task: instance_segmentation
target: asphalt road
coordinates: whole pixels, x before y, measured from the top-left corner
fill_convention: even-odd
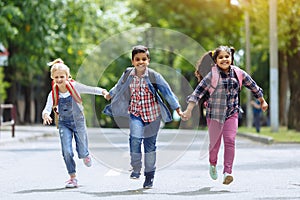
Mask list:
[[[49,134],[43,137],[37,137],[33,139],[9,143],[0,145],[0,200],[61,200],[70,199],[74,200],[115,199],[173,199],[284,199],[300,199],[300,144],[263,144],[241,137],[237,137],[236,154],[233,171],[234,179],[233,183],[227,186],[222,184],[223,145],[220,150],[218,167],[219,179],[215,181],[211,180],[208,173],[207,140],[207,134],[203,131],[171,130],[160,130],[158,141],[157,171],[154,182],[154,187],[148,190],[142,189],[143,177],[138,180],[129,180],[128,129],[109,129],[91,128],[89,132],[89,139],[90,151],[93,158],[93,166],[89,168],[85,167],[81,160],[76,159],[79,187],[75,189],[64,189],[65,182],[68,178],[61,154],[58,134]]]

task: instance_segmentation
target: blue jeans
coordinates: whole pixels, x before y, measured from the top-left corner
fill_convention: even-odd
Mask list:
[[[83,114],[76,103],[73,100],[71,96],[65,98],[60,98],[58,106],[59,110],[59,123],[58,121],[59,132],[62,150],[62,154],[67,168],[68,173],[71,175],[76,173],[76,165],[74,159],[73,160],[74,155],[72,145],[72,140],[74,136],[76,146],[76,150],[78,154],[79,159],[85,158],[89,155],[88,148],[88,143],[86,127],[85,119]]]
[[[261,113],[259,112],[255,112],[254,115],[253,119],[254,117],[254,123],[256,130],[257,133],[261,132],[260,131],[261,124],[260,126],[261,120]]]
[[[155,168],[156,158],[156,141],[161,119],[160,117],[154,121],[149,123],[142,120],[141,117],[137,117],[131,114],[130,115],[130,136],[129,141],[130,147],[131,165],[134,172],[140,173],[142,166],[142,160],[141,162],[142,156],[141,147],[142,141],[144,146],[144,161],[145,165],[144,174],[146,176],[154,176],[155,171],[156,167]]]

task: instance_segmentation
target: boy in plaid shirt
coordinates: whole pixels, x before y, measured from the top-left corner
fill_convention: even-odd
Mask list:
[[[111,104],[107,105],[103,112],[108,115],[113,116],[129,116],[130,136],[129,141],[130,147],[131,165],[133,170],[129,178],[138,179],[140,176],[142,165],[142,160],[141,145],[143,141],[145,157],[144,161],[145,167],[144,171],[145,181],[143,185],[144,188],[151,188],[153,185],[153,181],[156,168],[155,166],[156,160],[156,142],[161,120],[168,122],[172,121],[172,116],[166,105],[163,102],[157,92],[157,89],[166,100],[172,110],[176,110],[179,116],[181,116],[182,112],[177,98],[172,91],[169,85],[161,75],[148,67],[150,62],[150,56],[148,48],[140,45],[133,47],[132,54],[132,62],[133,68],[124,72],[116,85],[104,97],[108,100],[112,99]],[[155,80],[155,84],[151,78],[152,75]]]

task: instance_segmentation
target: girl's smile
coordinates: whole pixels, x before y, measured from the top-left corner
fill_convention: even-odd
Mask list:
[[[229,66],[231,65],[232,61],[231,55],[229,54],[225,51],[221,51],[217,57],[216,62],[219,67],[225,72],[228,72],[229,70]]]
[[[66,85],[67,77],[67,75],[65,71],[63,70],[56,70],[53,74],[53,79],[58,86],[61,92],[62,92],[66,91],[64,90]]]

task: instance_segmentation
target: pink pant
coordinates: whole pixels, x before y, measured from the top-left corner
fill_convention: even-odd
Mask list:
[[[209,135],[210,140],[209,149],[209,161],[211,165],[215,165],[217,164],[218,154],[220,148],[221,140],[221,139],[223,135],[224,147],[224,166],[223,173],[227,172],[228,173],[232,174],[232,168],[235,152],[235,139],[237,131],[238,125],[238,113],[236,113],[225,121],[224,124],[214,120],[208,119],[207,120]]]

